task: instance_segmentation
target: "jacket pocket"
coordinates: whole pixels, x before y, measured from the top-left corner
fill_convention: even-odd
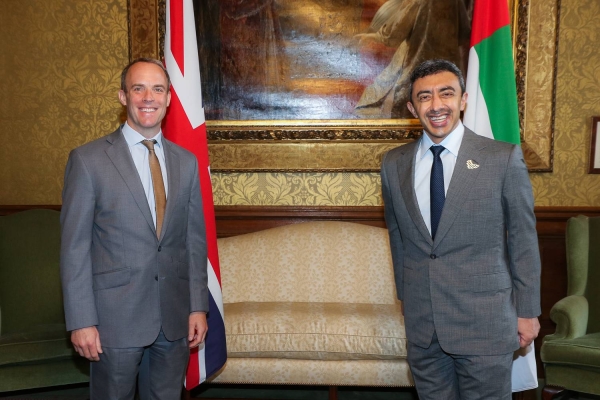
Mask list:
[[[130,283],[131,279],[131,272],[130,268],[123,268],[115,270],[100,273],[93,276],[93,290],[100,290],[112,288],[126,285]]]
[[[489,274],[475,275],[471,277],[471,287],[473,292],[479,292],[496,291],[513,287],[512,286],[512,280],[510,274],[507,272],[501,272]]]

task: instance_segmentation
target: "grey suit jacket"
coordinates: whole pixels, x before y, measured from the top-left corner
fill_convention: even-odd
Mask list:
[[[414,189],[415,154],[419,143],[415,142],[391,150],[384,157],[381,173],[386,222],[389,232],[398,298],[404,302],[406,331],[408,340],[421,347],[428,347],[435,329],[442,349],[452,354],[475,355],[505,354],[518,349],[517,317],[531,318],[540,315],[540,263],[531,184],[520,147],[479,136],[466,128],[442,213],[435,240],[431,236],[421,215]],[[469,159],[480,166],[477,168],[467,168]]]
[[[60,263],[67,331],[97,325],[102,345],[110,347],[139,347],[151,344],[162,328],[169,341],[187,337],[189,313],[193,311],[208,311],[207,258],[204,222],[199,182],[197,161],[194,155],[163,138],[168,184],[168,198],[160,241],[156,236],[156,232],[143,187],[123,134],[119,128],[111,134],[77,148],[71,152],[66,168],[61,217],[62,231]]]

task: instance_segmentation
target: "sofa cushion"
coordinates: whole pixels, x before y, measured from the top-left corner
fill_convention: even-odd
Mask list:
[[[70,358],[77,355],[74,350],[69,340],[65,325],[63,324],[53,324],[49,325],[41,325],[31,329],[26,332],[16,333],[0,336],[0,366],[40,361],[47,361],[51,359]]]
[[[224,308],[228,353],[228,357],[262,358],[266,357],[277,358],[332,360],[401,359],[406,358],[406,339],[403,320],[399,304],[316,303],[290,302],[242,302],[225,304]]]

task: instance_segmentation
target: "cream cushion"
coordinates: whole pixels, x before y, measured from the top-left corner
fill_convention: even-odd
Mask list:
[[[402,317],[398,318],[400,311],[396,305],[381,304],[333,303],[250,302],[226,304],[225,309],[228,353],[229,357],[245,357],[336,360],[351,359],[401,359],[406,357],[406,342]]]

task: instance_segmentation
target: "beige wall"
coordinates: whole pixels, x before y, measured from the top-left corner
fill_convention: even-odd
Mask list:
[[[120,69],[127,61],[127,0],[0,0],[0,105],[0,204],[60,204],[63,171],[69,149],[110,132],[118,125],[122,110],[116,98]],[[559,52],[554,155],[554,172],[531,174],[537,206],[600,206],[600,175],[588,175],[590,120],[591,115],[600,115],[600,52],[596,52],[600,39],[600,3],[596,0],[562,0]],[[318,174],[310,173],[267,174],[215,173],[212,178],[216,205],[381,205],[379,174],[364,173]]]

